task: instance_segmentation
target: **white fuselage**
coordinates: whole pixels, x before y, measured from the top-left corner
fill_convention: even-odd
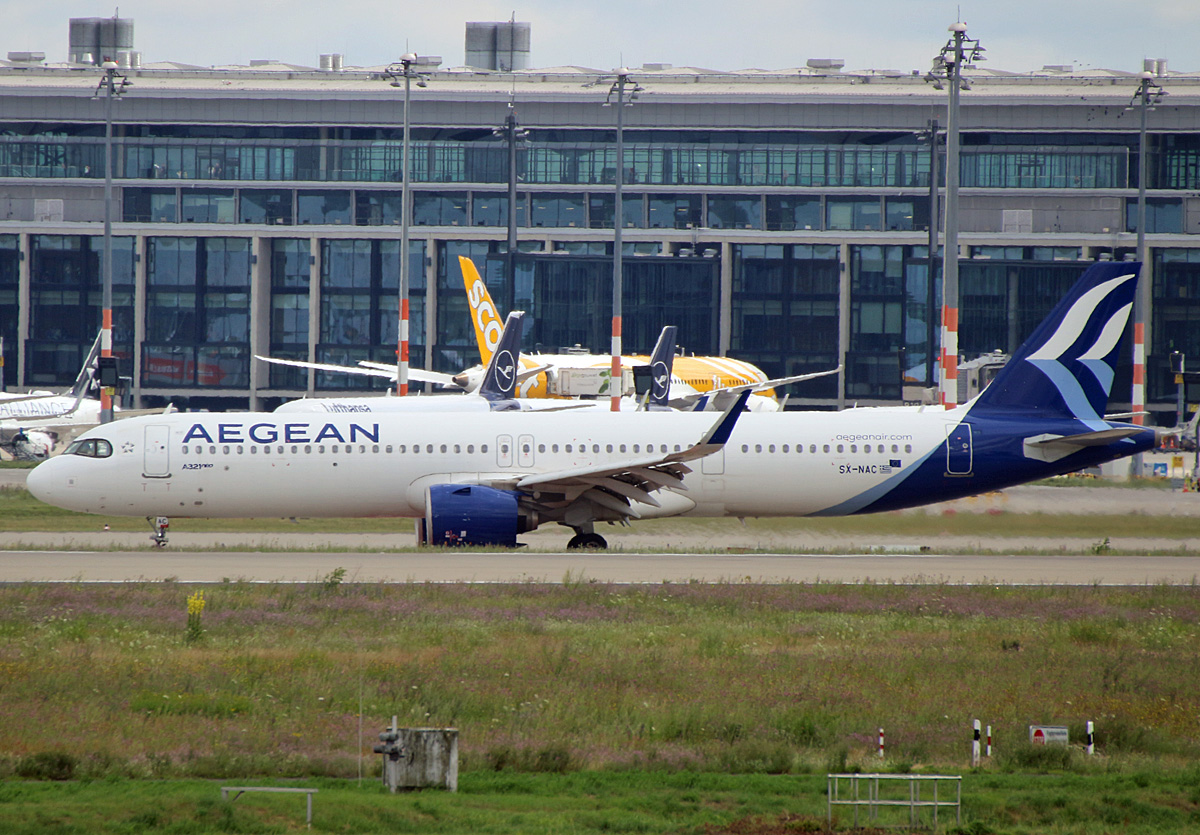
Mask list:
[[[18,395],[12,396],[0,396],[0,423],[15,423],[19,420],[26,427],[38,426],[43,420],[46,424],[60,425],[65,424],[85,425],[98,422],[99,414],[99,401],[86,399],[78,400],[72,396],[48,394],[44,396]]]
[[[129,419],[90,430],[80,438],[101,438],[112,444],[110,457],[61,456],[39,466],[29,477],[29,487],[39,499],[68,509],[113,515],[197,517],[299,516],[304,517],[373,516],[419,517],[425,514],[425,488],[438,483],[513,484],[522,476],[612,465],[688,448],[714,424],[712,413],[565,413],[309,415],[255,414],[177,414]],[[725,449],[690,463],[684,491],[659,490],[662,507],[634,504],[640,517],[684,514],[704,516],[797,516],[825,512],[901,476],[944,443],[963,411],[879,408],[832,413],[742,414]]]

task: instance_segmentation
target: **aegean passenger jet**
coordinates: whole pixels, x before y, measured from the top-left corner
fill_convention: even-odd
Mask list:
[[[838,413],[788,412],[741,414],[748,391],[725,413],[568,411],[547,413],[310,415],[246,413],[161,415],[131,419],[94,428],[30,473],[27,486],[38,499],[67,509],[104,514],[157,517],[346,517],[389,516],[418,518],[418,539],[434,544],[516,544],[521,533],[552,522],[575,530],[569,547],[605,547],[595,524],[668,516],[835,516],[906,508],[998,489],[1119,459],[1154,447],[1155,429],[1103,419],[1119,345],[1132,306],[1138,264],[1101,261],[1091,266],[987,388],[972,401],[951,410],[934,407],[857,408]]]

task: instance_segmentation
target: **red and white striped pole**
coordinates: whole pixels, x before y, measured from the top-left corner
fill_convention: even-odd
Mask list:
[[[992,758],[992,727],[988,724],[986,731],[986,747],[985,751],[988,758]]]
[[[942,313],[943,328],[942,333],[942,405],[948,409],[954,409],[958,404],[958,373],[957,369],[958,351],[958,308],[944,305]]]
[[[611,357],[611,380],[612,386],[611,390],[610,411],[620,411],[622,391],[621,379],[622,371],[622,316],[614,315],[612,320]]]
[[[878,734],[878,755],[881,759],[885,757],[885,744],[884,729],[879,727]]]
[[[405,296],[400,299],[400,314],[398,330],[398,345],[397,388],[396,392],[399,397],[408,395],[409,373],[409,299]]]

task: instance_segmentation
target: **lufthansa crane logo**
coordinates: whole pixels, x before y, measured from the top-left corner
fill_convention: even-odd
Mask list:
[[[654,384],[657,388],[666,389],[670,381],[670,376],[667,370],[666,362],[658,361],[652,365],[652,376]]]
[[[496,356],[496,371],[500,381],[506,390],[511,388],[515,380],[515,370],[516,362],[511,352],[507,350],[503,350]]]

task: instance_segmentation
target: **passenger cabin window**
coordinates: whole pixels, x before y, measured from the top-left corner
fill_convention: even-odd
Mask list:
[[[97,458],[106,458],[112,456],[112,447],[109,441],[101,439],[79,439],[70,444],[63,454]]]

